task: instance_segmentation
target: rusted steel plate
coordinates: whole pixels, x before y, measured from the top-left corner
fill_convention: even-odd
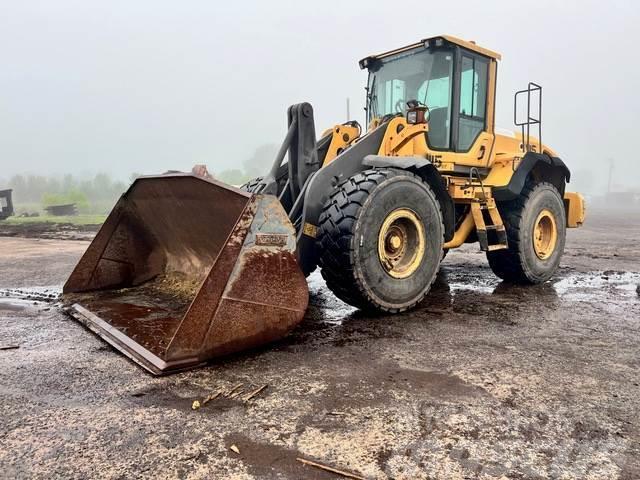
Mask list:
[[[295,231],[277,199],[272,196],[254,196],[212,180],[185,174],[139,178],[121,198],[65,285],[63,298],[70,314],[155,375],[202,364],[212,358],[253,347],[280,338],[303,319],[308,300],[307,284],[295,260]]]

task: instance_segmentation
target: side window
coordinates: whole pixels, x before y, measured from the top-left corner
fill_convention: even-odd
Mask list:
[[[486,111],[487,82],[488,64],[486,60],[474,57],[464,55],[462,59],[460,85],[460,103],[458,131],[458,151],[468,151],[478,135],[485,127]]]
[[[426,71],[426,78],[417,90],[417,99],[429,107],[429,129],[427,133],[427,140],[429,147],[441,150],[445,150],[450,148],[451,115],[452,111],[451,104],[452,91],[453,57],[450,51],[440,51],[433,54],[433,62]]]
[[[443,77],[445,78],[434,79],[424,82],[418,90],[417,95],[419,100],[431,109],[442,108],[448,108],[450,101],[450,95],[449,77]]]

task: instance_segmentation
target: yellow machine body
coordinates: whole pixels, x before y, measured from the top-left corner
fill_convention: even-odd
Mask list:
[[[237,189],[196,171],[192,174],[175,173],[138,178],[122,196],[64,286],[63,299],[69,313],[117,349],[155,375],[193,367],[214,358],[280,339],[303,319],[309,297],[305,277],[319,265],[330,289],[340,298],[360,308],[375,308],[388,312],[401,312],[416,305],[427,294],[445,251],[476,240],[489,256],[508,252],[507,229],[501,210],[508,200],[518,199],[526,177],[540,183],[555,181],[555,213],[545,208],[537,214],[531,241],[538,259],[560,261],[555,245],[564,245],[564,225],[559,229],[555,218],[566,218],[566,227],[580,227],[585,220],[585,204],[582,195],[564,190],[570,173],[554,151],[529,133],[530,126],[541,124],[529,110],[518,134],[495,133],[495,93],[498,53],[450,36],[439,36],[361,60],[360,67],[376,72],[372,64],[430,49],[444,53],[455,50],[459,104],[464,60],[484,67],[482,126],[466,149],[431,147],[435,109],[405,97],[380,117],[371,112],[373,84],[368,86],[368,130],[363,132],[354,120],[328,129],[316,140],[312,106],[307,103],[292,105],[288,111],[288,132],[269,173]],[[396,200],[412,189],[434,208],[421,218],[417,213],[427,202],[398,207],[377,224],[373,219],[385,203],[369,208],[376,198],[363,195],[386,182],[405,185]],[[474,110],[459,106],[451,93],[450,118],[474,119]],[[397,295],[378,301],[376,286],[386,281]],[[373,275],[356,273],[355,261],[384,270]],[[531,83],[525,93],[530,108],[532,91],[541,93],[541,87]],[[388,96],[403,86],[392,82],[384,87]],[[356,223],[367,207],[370,223]],[[378,243],[367,251],[359,249],[371,238]],[[426,227],[427,222],[440,233],[434,236]],[[371,226],[367,236],[358,232]],[[458,123],[457,130],[470,125]]]
[[[541,143],[538,138],[518,132],[510,134],[499,134],[495,132],[495,115],[497,63],[501,58],[500,54],[479,46],[474,43],[446,35],[442,35],[374,56],[378,59],[382,59],[419,48],[430,41],[443,39],[464,49],[479,54],[488,59],[487,89],[485,125],[467,152],[456,152],[430,148],[426,139],[429,134],[429,123],[409,124],[404,116],[395,117],[388,123],[378,155],[386,157],[416,157],[428,159],[434,164],[447,184],[448,192],[456,204],[470,204],[471,208],[465,219],[458,224],[454,238],[445,244],[446,249],[460,247],[476,228],[484,229],[483,217],[473,205],[489,202],[488,211],[498,229],[503,222],[492,198],[494,189],[508,185],[516,171],[524,155],[529,152],[540,153],[555,157],[556,153],[548,146]],[[567,227],[574,228],[581,226],[585,218],[585,201],[581,194],[573,192],[564,192]],[[455,173],[460,166],[481,169],[487,172],[486,176],[465,177]],[[381,125],[381,118],[372,118],[369,124],[369,132]]]

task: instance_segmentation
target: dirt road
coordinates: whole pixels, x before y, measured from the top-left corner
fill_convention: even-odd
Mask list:
[[[318,274],[311,276],[311,306],[303,324],[278,344],[219,362],[205,369],[154,379],[56,309],[48,296],[58,291],[88,242],[0,237],[0,305],[0,346],[20,346],[0,353],[0,475],[9,478],[237,478],[337,478],[296,461],[301,456],[371,478],[498,478],[521,479],[547,478],[640,479],[640,295],[640,213],[610,217],[595,212],[584,229],[570,231],[562,267],[552,282],[536,287],[516,287],[499,283],[474,245],[448,255],[430,298],[414,312],[396,316],[366,317],[327,293]],[[219,398],[194,411],[191,402],[239,383],[246,390],[268,383],[268,388],[246,404],[239,398]]]

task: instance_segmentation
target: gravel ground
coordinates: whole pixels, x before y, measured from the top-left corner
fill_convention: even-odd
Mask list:
[[[0,353],[0,476],[8,478],[295,478],[328,479],[336,476],[295,461],[298,456],[372,478],[425,479],[499,478],[520,479],[549,478],[640,479],[640,295],[640,212],[611,215],[592,212],[584,229],[570,230],[562,267],[550,283],[534,287],[517,287],[499,283],[474,245],[448,255],[429,299],[410,314],[369,318],[331,296],[317,273],[310,278],[311,305],[303,323],[288,337],[277,344],[226,359],[199,370],[158,378],[150,376],[58,310],[50,297],[56,295],[88,242],[0,236],[0,347],[20,346]],[[268,388],[246,403],[240,398],[218,398],[193,411],[191,403],[219,390],[240,384],[245,391],[268,383]]]

